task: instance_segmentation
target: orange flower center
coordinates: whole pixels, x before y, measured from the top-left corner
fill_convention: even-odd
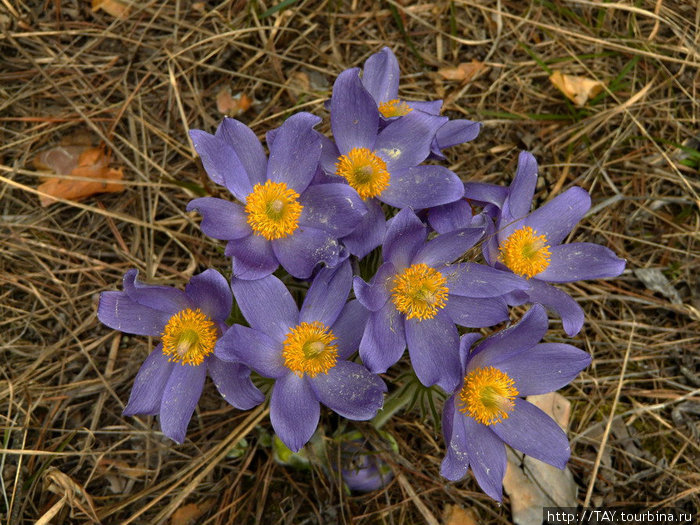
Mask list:
[[[396,117],[403,116],[407,114],[413,110],[406,102],[401,101],[398,99],[394,99],[389,101],[380,103],[378,107],[381,114],[386,118]]]
[[[335,366],[337,361],[338,347],[334,344],[336,339],[332,331],[321,322],[317,321],[311,323],[303,322],[291,329],[287,335],[283,345],[283,356],[285,360],[285,366],[301,377],[306,374],[313,378],[320,373],[326,373]]]
[[[492,425],[508,418],[514,407],[514,398],[519,394],[514,385],[514,381],[505,373],[493,367],[484,367],[469,372],[464,379],[464,385],[458,395],[459,410],[463,413],[469,415],[478,422],[487,425]]]
[[[516,274],[529,279],[543,271],[549,266],[551,253],[545,235],[541,235],[537,236],[535,231],[531,227],[527,226],[514,231],[499,247],[500,251],[499,260]]]
[[[199,365],[204,361],[205,357],[212,353],[217,339],[217,329],[213,321],[198,309],[192,310],[188,308],[179,312],[171,317],[168,321],[161,336],[163,353],[169,357],[169,361],[179,362],[180,364]]]
[[[386,168],[386,164],[383,159],[367,148],[354,148],[346,155],[342,155],[336,164],[336,174],[345,178],[348,182],[350,186],[356,190],[362,199],[370,198],[379,196],[389,185],[390,175]]]
[[[269,240],[277,239],[289,236],[298,228],[298,220],[303,207],[298,201],[299,194],[282,182],[273,182],[268,180],[263,184],[256,184],[246,200],[245,212],[247,213],[247,221],[255,233]]]
[[[391,298],[397,310],[406,315],[406,319],[417,318],[422,320],[434,318],[438,310],[444,308],[448,297],[449,288],[445,285],[446,279],[441,273],[425,264],[421,263],[413,265],[394,277]]]

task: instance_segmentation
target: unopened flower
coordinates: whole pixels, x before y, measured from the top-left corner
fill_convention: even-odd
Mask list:
[[[519,323],[486,339],[470,351],[471,345],[479,338],[480,334],[465,334],[460,342],[460,356],[462,380],[445,403],[443,413],[443,431],[447,451],[441,467],[441,475],[453,481],[462,480],[470,466],[479,485],[490,496],[500,502],[502,495],[502,484],[506,466],[506,444],[528,455],[561,469],[565,467],[570,455],[570,448],[566,435],[556,422],[534,405],[523,399],[524,396],[547,393],[565,386],[590,363],[590,355],[570,345],[557,343],[539,343],[548,328],[547,316],[542,305],[534,305],[523,317]]]
[[[320,135],[312,129],[321,119],[308,113],[298,113],[286,120],[280,128],[268,134],[269,160],[256,136],[247,126],[233,119],[225,118],[214,135],[194,129],[190,134],[210,179],[225,186],[239,202],[209,197],[194,199],[188,204],[187,211],[197,209],[203,215],[202,231],[211,237],[228,241],[225,254],[233,257],[233,275],[242,279],[257,279],[273,272],[280,264],[295,278],[308,278],[318,263],[334,266],[342,259],[341,249],[337,239],[352,232],[367,210],[359,196],[344,184],[311,185],[317,170],[321,148]]]
[[[456,325],[471,327],[490,326],[509,319],[507,306],[501,296],[514,290],[528,287],[524,280],[509,273],[474,263],[453,263],[483,237],[483,228],[467,228],[440,235],[426,242],[427,228],[411,209],[403,209],[390,222],[382,249],[384,263],[377,271],[369,284],[356,276],[354,286],[356,298],[371,312],[359,348],[363,363],[373,372],[382,373],[399,360],[407,345],[413,367],[419,380],[426,386],[437,384],[446,390],[451,391],[461,379],[458,355],[459,337]]]
[[[399,208],[423,209],[455,201],[463,196],[464,189],[459,177],[445,167],[434,165],[419,165],[430,155],[430,145],[435,133],[448,119],[420,111],[412,111],[388,124],[380,131],[380,114],[376,103],[358,76],[359,69],[355,68],[341,72],[334,85],[331,101],[331,124],[334,140],[323,138],[322,168],[332,181],[343,180],[356,190],[367,206],[368,212],[353,232],[342,239],[352,254],[362,257],[382,242],[385,229],[385,218],[379,202]]]
[[[364,63],[362,78],[362,84],[372,97],[377,105],[382,120],[388,122],[408,114],[413,111],[420,111],[433,115],[439,115],[442,105],[442,100],[430,101],[411,101],[400,99],[398,93],[400,71],[398,62],[392,50],[385,46],[381,51],[370,56]],[[459,144],[474,140],[480,132],[481,123],[463,119],[447,120],[436,131],[431,143],[431,156],[444,159],[440,150]]]
[[[216,354],[220,359],[243,362],[263,376],[275,379],[270,406],[270,416],[273,427],[280,438],[292,451],[298,451],[311,437],[318,424],[321,403],[342,416],[354,420],[367,420],[374,416],[383,403],[383,397],[386,387],[382,380],[363,366],[347,359],[356,351],[367,316],[366,310],[355,300],[346,304],[352,278],[349,260],[334,269],[321,269],[309,288],[300,311],[285,285],[275,275],[256,280],[233,279],[232,288],[238,304],[250,327],[234,325],[217,345]]]
[[[178,443],[183,443],[188,424],[202,391],[207,371],[225,400],[239,409],[249,409],[261,403],[265,398],[249,379],[250,369],[239,363],[223,362],[214,355],[215,345],[228,328],[225,322],[232,309],[232,295],[227,280],[214,270],[208,270],[191,278],[184,291],[168,287],[143,284],[137,280],[138,270],[130,270],[124,275],[124,292],[108,291],[101,294],[97,316],[103,324],[126,333],[156,337],[161,341],[147,358],[138,372],[124,415],[159,415],[161,428],[164,434]]]
[[[590,208],[591,202],[588,192],[580,187],[573,187],[530,213],[537,177],[537,162],[531,154],[524,151],[520,153],[516,175],[497,208],[495,235],[489,236],[484,244],[484,255],[491,266],[508,270],[527,279],[529,288],[511,294],[509,300],[510,304],[539,303],[552,309],[561,316],[564,329],[569,336],[574,336],[581,330],[584,318],[582,309],[569,295],[550,284],[619,276],[624,269],[626,262],[604,246],[591,243],[575,243],[561,244]],[[466,193],[479,198],[485,187],[480,187]]]

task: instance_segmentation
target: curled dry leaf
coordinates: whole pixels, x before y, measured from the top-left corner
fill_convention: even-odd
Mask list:
[[[478,525],[478,521],[475,513],[471,508],[465,509],[457,505],[451,505],[447,504],[445,508],[443,519],[444,525]]]
[[[253,99],[242,93],[232,96],[230,88],[222,88],[217,94],[216,98],[217,108],[219,112],[231,117],[236,116],[248,110],[253,103]]]
[[[210,499],[198,504],[194,503],[186,504],[178,508],[171,517],[170,521],[170,525],[195,525],[199,523],[198,519],[211,509],[214,503],[214,499]]]
[[[87,516],[92,522],[99,523],[94,504],[90,495],[84,490],[83,486],[76,482],[69,476],[55,468],[51,467],[43,474],[43,480],[45,488],[49,491],[61,496],[63,501],[69,505],[72,509],[77,509]]]
[[[119,0],[92,0],[92,12],[96,11],[100,9],[117,18],[123,19],[128,17],[131,10],[131,6]]]
[[[124,176],[122,169],[114,169],[109,167],[109,157],[102,148],[81,148],[81,152],[70,146],[61,146],[40,154],[33,163],[38,167],[46,167],[58,174],[84,178],[93,180],[83,180],[60,177],[50,177],[38,186],[38,190],[51,196],[40,195],[40,204],[45,207],[56,201],[50,196],[71,200],[79,200],[97,193],[106,192],[120,192],[124,190],[123,184],[116,182],[122,180]]]
[[[457,67],[449,68],[442,68],[438,70],[438,74],[443,78],[447,80],[459,81],[463,85],[469,82],[479,73],[485,70],[487,67],[484,63],[474,59],[468,63],[460,63]]]
[[[540,525],[542,521],[542,508],[546,506],[576,507],[577,486],[569,469],[560,470],[552,466],[508,448],[507,453],[508,462],[503,483],[505,491],[510,497],[513,522],[517,525]],[[527,400],[548,414],[565,430],[568,426],[570,411],[570,402],[558,393],[551,393],[527,397]]]
[[[594,97],[604,90],[605,85],[602,82],[583,77],[564,74],[559,71],[555,71],[549,78],[553,85],[559,89],[564,95],[578,106],[583,106],[590,99]]]

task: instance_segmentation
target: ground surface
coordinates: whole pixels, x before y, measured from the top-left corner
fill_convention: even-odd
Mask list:
[[[96,320],[96,303],[100,291],[118,289],[125,270],[135,267],[150,281],[182,287],[190,276],[208,267],[228,268],[221,245],[198,231],[198,215],[184,212],[186,203],[197,194],[225,195],[207,179],[186,136],[189,127],[213,131],[221,117],[215,98],[223,88],[254,98],[254,105],[238,116],[262,137],[295,110],[309,110],[328,118],[323,108],[335,76],[387,45],[395,51],[402,69],[401,95],[408,99],[444,99],[446,115],[483,121],[484,131],[475,142],[449,150],[449,166],[464,179],[508,183],[520,149],[530,149],[541,163],[538,203],[575,184],[591,191],[594,210],[572,234],[572,239],[603,243],[629,262],[619,279],[565,286],[587,311],[587,323],[573,343],[593,354],[593,364],[562,394],[571,401],[572,470],[580,502],[598,505],[623,502],[697,509],[700,498],[698,439],[700,333],[698,124],[699,10],[688,1],[648,0],[602,4],[581,0],[410,2],[300,1],[281,11],[264,2],[142,2],[121,19],[78,0],[2,0],[0,7],[0,420],[2,482],[0,508],[2,523],[29,524],[42,517],[52,523],[165,523],[186,503],[201,514],[195,523],[439,523],[448,503],[474,508],[481,523],[509,523],[512,519],[510,498],[498,507],[471,480],[447,486],[438,474],[444,446],[432,422],[416,408],[398,413],[385,427],[398,441],[399,453],[385,455],[398,475],[385,491],[350,496],[319,470],[297,471],[275,464],[261,436],[270,428],[264,408],[244,414],[229,407],[208,383],[184,445],[175,447],[159,434],[155,418],[121,418],[134,376],[153,342],[112,332]],[[105,144],[113,167],[124,170],[126,191],[40,207],[35,156],[53,146],[78,143]],[[547,78],[553,70],[605,82],[609,89],[577,108]],[[465,83],[441,77],[438,70],[476,60],[487,66]],[[649,288],[634,271],[645,268],[666,281],[664,293]],[[556,320],[547,338],[552,342],[566,339]],[[227,453],[245,435],[248,445],[236,457]],[[323,423],[331,429],[338,421],[324,415]]]

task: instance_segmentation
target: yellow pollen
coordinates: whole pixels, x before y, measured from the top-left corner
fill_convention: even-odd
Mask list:
[[[378,107],[381,114],[386,118],[396,117],[403,116],[407,114],[413,110],[406,102],[401,101],[398,99],[394,99],[389,101],[380,103]]]
[[[518,391],[514,386],[514,381],[505,373],[493,367],[484,367],[469,372],[464,379],[464,385],[458,395],[459,410],[463,413],[469,415],[478,422],[487,425],[492,425],[508,418],[514,407],[514,398],[518,395]]]
[[[365,199],[379,196],[389,185],[390,175],[386,168],[386,163],[378,155],[366,148],[354,148],[346,155],[342,155],[336,164],[336,174],[345,178],[348,182],[350,186],[356,190],[362,199]]]
[[[441,273],[425,264],[421,263],[411,266],[393,278],[392,300],[397,310],[406,315],[406,319],[417,318],[422,320],[434,318],[438,310],[444,308],[448,297],[449,288],[445,285],[446,279]]]
[[[321,322],[316,321],[311,323],[303,322],[291,329],[287,335],[283,345],[283,356],[285,360],[285,366],[301,377],[305,374],[313,378],[320,373],[326,373],[335,366],[337,361],[338,347],[334,343],[336,339],[332,331]]]
[[[188,308],[177,313],[170,318],[161,335],[163,354],[169,356],[169,361],[179,362],[180,364],[199,365],[204,361],[205,357],[212,353],[217,339],[217,329],[213,321],[199,309],[193,310]]]
[[[537,236],[535,232],[531,227],[527,226],[514,231],[499,247],[500,252],[499,259],[505,265],[516,274],[529,279],[543,271],[549,266],[551,254],[547,243],[547,239],[545,235],[541,235]]]
[[[303,207],[298,201],[299,194],[282,182],[273,182],[268,180],[263,184],[256,184],[246,200],[245,212],[247,213],[247,221],[255,233],[269,240],[279,239],[291,235],[298,227],[298,220]]]

